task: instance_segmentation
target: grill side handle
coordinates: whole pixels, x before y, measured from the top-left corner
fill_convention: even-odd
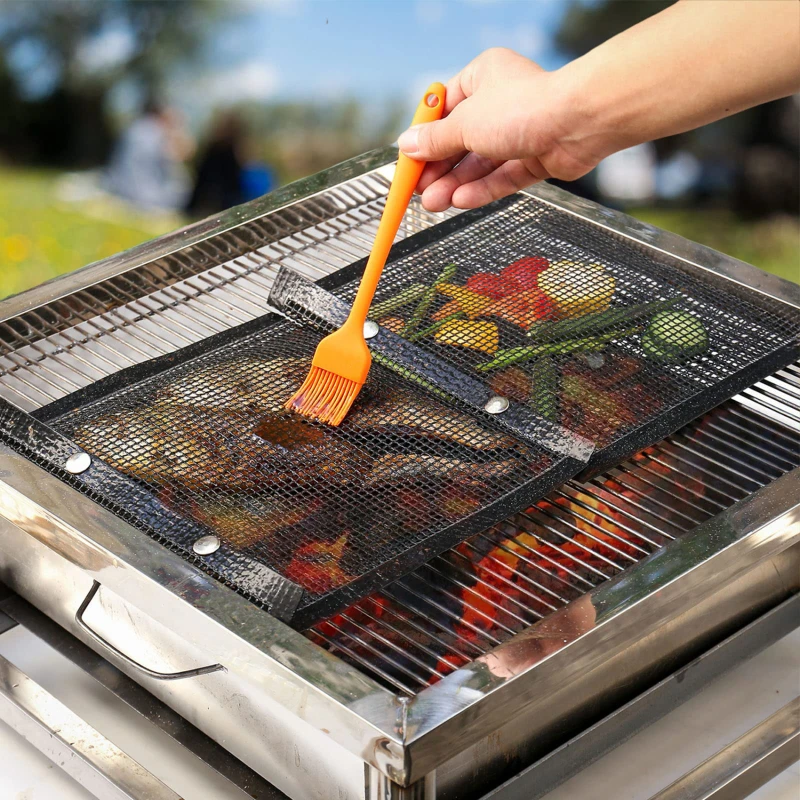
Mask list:
[[[166,681],[178,680],[195,677],[219,671],[226,671],[224,666],[217,664],[171,673],[165,673],[149,669],[121,651],[92,629],[87,623],[84,618],[85,613],[89,606],[101,587],[100,583],[95,580],[91,588],[84,599],[75,615],[75,621],[79,628],[92,640],[128,666],[140,673],[155,680]]]

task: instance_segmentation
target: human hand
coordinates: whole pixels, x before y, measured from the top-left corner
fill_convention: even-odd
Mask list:
[[[418,185],[424,207],[437,212],[449,207],[474,208],[548,178],[573,180],[589,172],[603,157],[636,144],[680,133],[762,103],[800,91],[800,4],[795,0],[770,0],[770,13],[764,13],[764,0],[680,0],[552,73],[508,49],[488,49],[448,83],[444,119],[404,132],[397,143],[408,156],[428,162]]]
[[[399,139],[400,149],[410,157],[428,161],[418,185],[424,207],[431,211],[443,211],[452,205],[460,208],[474,208],[551,177],[566,180],[573,180],[589,172],[604,154],[594,155],[571,136],[571,112],[559,78],[511,50],[495,48],[483,52],[448,83],[444,119],[407,130]]]

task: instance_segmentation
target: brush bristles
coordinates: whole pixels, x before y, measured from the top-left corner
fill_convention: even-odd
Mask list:
[[[286,402],[285,407],[308,417],[330,425],[337,426],[342,422],[359,393],[362,385],[321,368],[312,366],[308,376],[296,393]]]

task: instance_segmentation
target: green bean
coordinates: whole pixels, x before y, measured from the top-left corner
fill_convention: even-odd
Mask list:
[[[431,286],[427,288],[425,292],[422,296],[418,305],[415,309],[401,333],[402,336],[407,336],[413,332],[425,318],[436,296],[438,286],[443,283],[448,283],[456,276],[457,268],[455,264],[451,263],[445,267],[438,277]]]
[[[374,304],[371,308],[368,316],[373,319],[377,319],[401,308],[420,299],[425,293],[428,287],[420,283],[414,283],[395,295]]]
[[[640,326],[657,313],[673,308],[682,298],[677,297],[664,301],[657,301],[625,307],[619,307],[571,319],[543,323],[534,327],[526,335],[536,342],[547,342],[562,338],[572,339],[603,334],[610,330],[623,327],[630,328],[635,324]]]
[[[528,361],[544,355],[565,355],[575,352],[597,352],[601,350],[609,343],[614,340],[624,338],[638,331],[638,326],[621,331],[610,332],[605,335],[566,340],[561,342],[545,342],[530,346],[521,346],[498,352],[491,360],[475,367],[478,372],[484,372]]]
[[[548,420],[555,421],[558,413],[558,395],[560,372],[550,356],[541,356],[533,362],[531,370],[532,385],[531,396],[531,405],[538,414]]]
[[[426,389],[433,394],[443,399],[451,399],[449,394],[443,390],[438,388],[435,384],[421,376],[412,370],[382,354],[374,351],[372,355],[374,361],[409,381]]]
[[[415,342],[434,333],[448,321],[456,319],[462,319],[466,317],[466,315],[463,311],[459,311],[452,314],[422,330],[407,336],[408,341]]]

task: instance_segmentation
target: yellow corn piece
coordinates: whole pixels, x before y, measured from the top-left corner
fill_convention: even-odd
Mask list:
[[[464,347],[470,349],[477,350],[492,355],[496,352],[499,346],[499,331],[495,323],[487,321],[463,320],[454,319],[446,322],[437,330],[434,336],[435,340],[441,344]]]
[[[550,267],[538,275],[538,284],[540,289],[551,301],[563,317],[577,317],[606,310],[610,305],[615,289],[615,279],[602,267],[596,264],[582,265],[571,262],[564,261]]]
[[[461,310],[465,312],[470,319],[473,319],[481,314],[493,301],[492,299],[466,288],[452,284],[447,283],[437,284],[437,290],[441,293],[457,302]]]

